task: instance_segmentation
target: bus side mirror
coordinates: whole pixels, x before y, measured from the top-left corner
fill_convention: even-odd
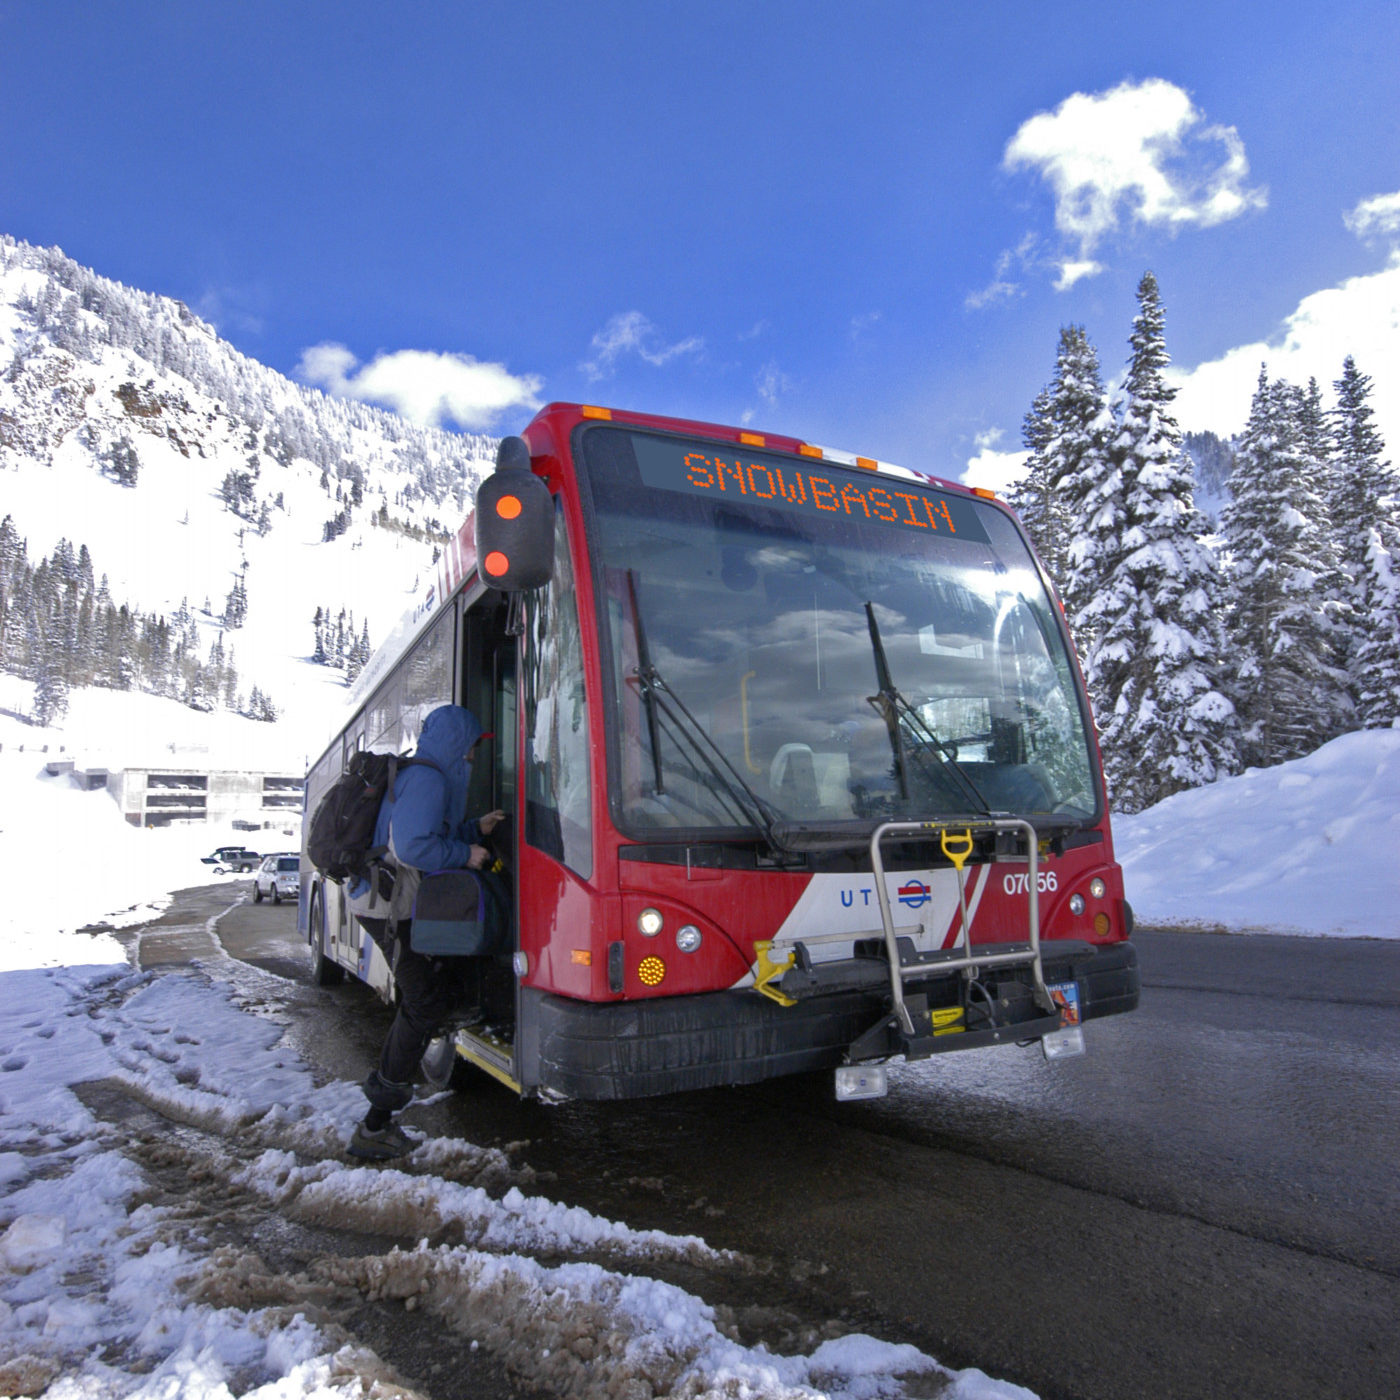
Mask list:
[[[554,552],[554,505],[546,484],[530,470],[529,446],[518,436],[504,438],[498,449],[496,470],[483,480],[476,494],[475,533],[478,565],[482,579],[501,591],[514,592],[540,587],[551,578]]]

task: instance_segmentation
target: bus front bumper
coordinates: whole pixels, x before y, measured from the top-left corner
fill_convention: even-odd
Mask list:
[[[819,990],[786,1006],[748,989],[620,1003],[588,1003],[525,990],[523,1064],[525,1085],[562,1097],[595,1100],[631,1098],[739,1084],[900,1056],[913,1060],[938,1053],[1040,1039],[1064,1025],[1060,1013],[1048,1017],[1011,970],[995,985],[997,1009],[985,1014],[971,1001],[962,1028],[908,1037],[892,1019],[887,967],[872,985]],[[1128,1011],[1138,1006],[1140,983],[1135,947],[1128,941],[1105,946],[1042,944],[1045,981],[1050,987],[1073,988],[1080,1023]],[[909,991],[931,1009],[967,999],[957,976],[911,984]]]

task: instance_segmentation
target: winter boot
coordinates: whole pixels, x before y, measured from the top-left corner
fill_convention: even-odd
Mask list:
[[[396,1124],[391,1122],[381,1129],[372,1130],[362,1122],[357,1125],[346,1150],[350,1156],[371,1161],[385,1161],[405,1156],[415,1150],[419,1143]]]

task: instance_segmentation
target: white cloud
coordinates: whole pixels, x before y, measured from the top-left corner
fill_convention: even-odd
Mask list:
[[[965,485],[991,490],[1004,498],[1024,474],[1029,455],[1027,451],[997,451],[994,445],[1003,435],[999,428],[978,436],[975,441],[979,453],[969,460],[960,478]]]
[[[1400,192],[1374,196],[1362,201],[1351,211],[1343,215],[1344,222],[1349,230],[1362,239],[1394,239],[1400,236]]]
[[[769,407],[775,407],[781,395],[787,392],[791,387],[791,382],[788,376],[783,373],[775,361],[769,361],[758,372],[755,378],[755,385],[760,396]]]
[[[1167,378],[1179,388],[1172,412],[1187,430],[1210,430],[1228,436],[1244,426],[1262,362],[1271,378],[1283,378],[1303,386],[1314,376],[1330,402],[1332,383],[1340,377],[1346,355],[1353,355],[1359,369],[1373,379],[1370,403],[1393,458],[1400,447],[1400,360],[1396,353],[1400,340],[1400,252],[1394,252],[1383,271],[1349,278],[1340,285],[1305,296],[1274,338],[1239,346],[1190,370],[1170,369]]]
[[[1094,260],[1066,260],[1060,264],[1060,274],[1054,285],[1056,290],[1065,291],[1084,278],[1097,275],[1106,269],[1104,265]]]
[[[618,360],[624,355],[635,354],[647,363],[659,368],[680,355],[697,353],[704,348],[704,339],[692,336],[670,345],[660,344],[656,328],[643,313],[634,310],[614,315],[603,328],[593,336],[591,343],[592,358],[583,362],[580,367],[593,381],[611,376]]]
[[[1042,173],[1056,194],[1055,226],[1078,252],[1060,264],[1060,288],[1102,269],[1090,256],[1100,242],[1124,221],[1174,230],[1186,226],[1210,227],[1266,204],[1265,191],[1246,187],[1248,164],[1241,139],[1233,127],[1208,123],[1184,90],[1161,78],[1126,83],[1099,94],[1074,93],[1051,112],[1041,112],[1024,123],[1006,146],[1002,166],[1010,171],[1028,168]]]
[[[994,279],[988,286],[965,297],[964,304],[967,309],[974,310],[1019,296],[1024,294],[1019,284],[1011,280],[1011,273],[1016,266],[1027,271],[1035,265],[1039,240],[1034,232],[1027,232],[1016,248],[1003,250],[998,257]]]
[[[354,354],[342,345],[328,342],[304,350],[297,372],[302,381],[320,386],[333,395],[385,405],[411,421],[427,426],[443,426],[448,420],[467,430],[490,430],[500,415],[512,409],[537,409],[543,381],[538,375],[512,376],[503,365],[478,361],[471,355],[412,350],[382,353],[362,368]]]

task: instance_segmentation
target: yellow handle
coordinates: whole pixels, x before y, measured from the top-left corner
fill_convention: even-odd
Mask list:
[[[974,845],[970,828],[961,833],[953,833],[945,830],[941,833],[940,842],[943,853],[960,872],[972,853]]]
[[[771,940],[754,942],[755,958],[755,990],[784,1006],[796,1005],[795,999],[785,994],[771,983],[795,964],[795,951],[789,950],[779,962],[770,958]]]

